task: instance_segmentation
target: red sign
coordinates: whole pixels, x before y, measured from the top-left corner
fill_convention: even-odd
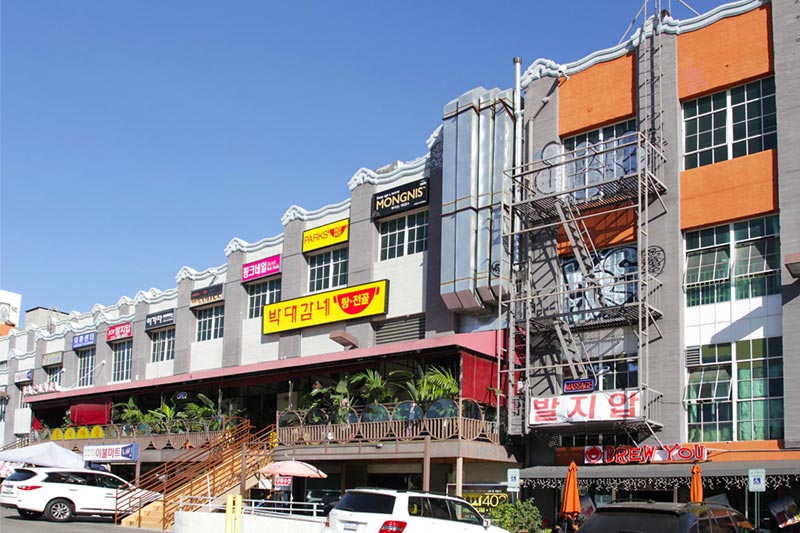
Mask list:
[[[276,490],[287,489],[292,486],[292,476],[275,476],[274,486]]]
[[[676,443],[669,445],[664,445],[663,448],[647,445],[637,447],[629,446],[585,446],[584,459],[585,464],[618,464],[664,462],[684,462],[705,461],[707,457],[707,449],[705,445],[699,444],[690,444],[684,445]]]
[[[111,342],[120,339],[130,337],[132,336],[132,322],[121,324],[109,327],[106,333],[106,341]]]

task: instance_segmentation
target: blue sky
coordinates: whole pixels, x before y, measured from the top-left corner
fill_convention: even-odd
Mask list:
[[[426,2],[296,2],[176,0],[3,0],[0,22],[0,288],[22,294],[22,309],[45,307],[88,312],[95,303],[108,305],[152,287],[164,290],[175,286],[175,276],[183,265],[200,270],[225,263],[224,247],[235,236],[251,242],[282,233],[280,217],[293,203],[310,210],[348,198],[347,180],[361,167],[376,168],[396,160],[408,161],[424,154],[426,137],[440,124],[444,104],[476,86],[510,88],[514,84],[513,56],[522,56],[523,69],[542,56],[565,64],[617,43],[643,3],[639,0],[490,3],[470,0]],[[722,4],[722,0],[687,0],[700,13]],[[677,2],[661,1],[679,19],[693,16]]]

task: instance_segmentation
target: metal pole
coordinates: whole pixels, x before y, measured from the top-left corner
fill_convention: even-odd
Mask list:
[[[459,455],[456,460],[456,496],[461,497],[463,492],[463,466],[464,462],[462,457],[459,451]]]
[[[430,491],[430,470],[431,466],[430,447],[431,439],[429,435],[425,436],[424,443],[423,471],[423,491]]]

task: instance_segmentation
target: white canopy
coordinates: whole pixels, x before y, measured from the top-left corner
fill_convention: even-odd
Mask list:
[[[30,463],[38,466],[70,468],[84,468],[84,461],[82,456],[72,451],[62,447],[52,442],[46,442],[44,443],[19,448],[0,451],[0,461],[6,461],[18,463]]]

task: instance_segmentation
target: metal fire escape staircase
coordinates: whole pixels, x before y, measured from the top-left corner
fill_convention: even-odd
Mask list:
[[[511,292],[501,303],[501,310],[508,318],[508,348],[525,361],[523,368],[516,368],[526,386],[510,396],[508,426],[510,434],[524,434],[527,427],[525,420],[531,397],[561,394],[563,375],[568,371],[573,378],[595,377],[578,332],[627,326],[637,337],[641,419],[622,423],[616,429],[637,438],[649,434],[656,438],[655,429],[659,426],[661,394],[649,388],[649,354],[651,342],[660,336],[657,321],[661,314],[658,303],[659,282],[658,248],[651,248],[648,228],[653,203],[660,202],[660,213],[668,210],[661,197],[667,192],[663,177],[666,160],[664,151],[660,17],[656,15],[646,20],[637,47],[640,76],[638,90],[639,130],[618,139],[613,147],[598,145],[571,152],[560,151],[508,170],[509,186],[503,205],[504,245],[511,251],[509,271]],[[585,222],[588,218],[632,210],[636,213],[635,229],[638,267],[634,272],[617,278],[596,272],[597,252]],[[574,254],[576,272],[582,277],[578,284],[565,283],[559,256],[541,250],[552,245],[557,228],[561,228]],[[565,176],[576,168],[595,170],[600,177],[593,182],[569,186]],[[566,300],[574,297],[583,299],[583,306],[567,308]],[[623,303],[608,296],[621,293],[632,296]]]

